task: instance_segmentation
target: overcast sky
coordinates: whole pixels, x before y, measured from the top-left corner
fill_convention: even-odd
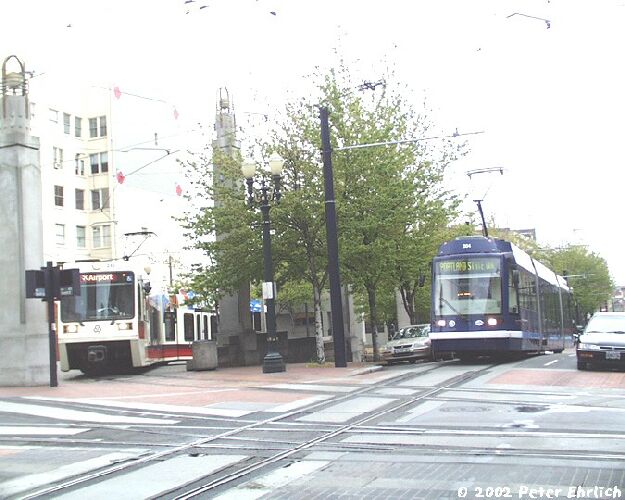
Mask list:
[[[625,101],[625,0],[482,0],[369,1],[365,0],[185,0],[23,0],[3,4],[0,37],[1,57],[16,53],[43,82],[63,78],[119,87],[124,91],[169,101],[189,123],[213,124],[217,88],[225,85],[233,96],[239,121],[253,120],[257,113],[269,114],[288,96],[304,95],[314,67],[335,64],[334,49],[338,47],[348,64],[369,81],[381,77],[387,64],[395,67],[398,76],[429,109],[429,115],[444,133],[484,131],[470,139],[471,153],[451,168],[448,182],[471,199],[483,198],[484,211],[499,225],[514,228],[536,228],[540,244],[583,243],[606,259],[616,283],[625,284],[621,228],[623,224]],[[467,170],[503,167],[505,175],[481,174],[469,181]]]

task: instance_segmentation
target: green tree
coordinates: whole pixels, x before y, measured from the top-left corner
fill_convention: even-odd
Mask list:
[[[342,65],[322,76],[314,96],[287,103],[282,121],[274,128],[270,140],[261,147],[262,158],[275,150],[286,160],[282,178],[283,197],[280,204],[271,209],[272,226],[276,230],[272,240],[279,301],[281,290],[298,290],[297,297],[307,289],[296,284],[306,281],[311,286],[315,313],[318,357],[323,362],[323,334],[321,296],[327,281],[327,259],[325,227],[325,208],[320,151],[320,124],[314,103],[322,103],[330,109],[332,146],[375,143],[425,136],[428,122],[416,113],[395,87],[388,85],[370,93],[358,93],[346,67]],[[385,294],[382,303],[389,304],[391,295],[398,286],[399,256],[407,262],[414,259],[405,248],[407,236],[413,236],[440,218],[449,220],[443,213],[453,205],[452,197],[439,188],[430,190],[430,184],[440,184],[444,168],[455,155],[450,143],[442,143],[437,150],[430,145],[412,144],[334,152],[333,156],[343,282],[366,295],[370,321],[375,328],[378,322],[378,290]],[[227,157],[214,152],[212,158],[206,153],[188,163],[201,201],[183,220],[195,247],[203,250],[212,263],[194,278],[194,288],[213,298],[234,290],[243,282],[259,282],[262,271],[261,255],[260,212],[246,207],[240,171],[241,157]],[[221,177],[214,183],[212,177],[212,164],[219,162]],[[410,242],[417,251],[419,238]],[[374,329],[374,346],[377,354],[377,337]]]
[[[568,276],[567,280],[569,285],[573,290],[573,295],[581,315],[586,316],[595,312],[612,297],[614,286],[606,261],[596,253],[589,251],[586,247],[578,245],[568,245],[563,247],[552,249],[548,252],[548,264],[556,273]]]

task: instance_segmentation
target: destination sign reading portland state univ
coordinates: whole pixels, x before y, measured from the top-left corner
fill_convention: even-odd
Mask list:
[[[438,266],[439,274],[473,273],[499,273],[499,259],[493,258],[480,258],[468,259],[457,259],[438,262]]]

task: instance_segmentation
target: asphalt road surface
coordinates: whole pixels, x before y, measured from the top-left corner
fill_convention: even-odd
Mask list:
[[[625,371],[577,371],[572,349],[559,354],[549,354],[504,363],[486,359],[471,363],[452,361],[389,366],[377,372],[348,377],[325,376],[299,382],[286,378],[222,381],[219,385],[200,387],[198,379],[174,366],[159,367],[139,374],[93,379],[72,375],[63,381],[70,397],[17,395],[0,391],[0,498],[127,499],[156,498],[288,499],[299,498],[451,498],[625,498]],[[155,388],[151,401],[143,389],[141,405],[131,390],[143,383],[168,390],[169,404],[163,404]],[[211,395],[210,403],[200,399]]]

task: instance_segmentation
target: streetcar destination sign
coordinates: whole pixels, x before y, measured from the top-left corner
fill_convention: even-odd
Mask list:
[[[490,258],[477,258],[475,259],[457,259],[438,262],[438,269],[440,274],[461,273],[499,272],[499,260]]]
[[[132,282],[133,280],[132,273],[128,272],[104,272],[102,273],[84,273],[80,275],[80,279],[81,283],[85,284],[94,283],[105,283],[128,282]]]

